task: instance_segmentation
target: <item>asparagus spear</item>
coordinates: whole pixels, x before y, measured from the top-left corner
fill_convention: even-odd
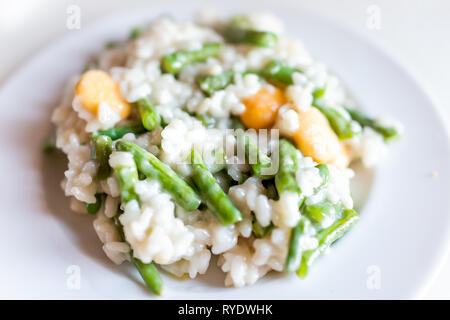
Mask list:
[[[175,202],[188,211],[192,211],[198,208],[201,202],[201,200],[195,191],[176,173],[168,166],[162,162],[156,157],[142,148],[131,142],[121,140],[116,145],[117,150],[122,151],[127,151],[132,153],[137,165],[138,169],[149,178],[155,179],[159,181],[163,189],[170,194],[171,194]]]
[[[44,153],[49,154],[57,150],[56,143],[56,134],[55,132],[42,141],[41,147],[41,151]]]
[[[233,43],[243,43],[261,47],[273,47],[277,44],[278,39],[275,33],[271,32],[255,30],[250,27],[247,20],[245,16],[240,15],[234,17],[225,29],[224,32],[224,37],[228,42]]]
[[[297,72],[302,73],[300,69],[293,68],[277,60],[271,60],[266,64],[260,74],[267,80],[276,84],[289,86],[293,84],[292,75]]]
[[[191,179],[203,198],[208,208],[216,217],[222,225],[229,225],[240,221],[244,218],[241,213],[222,189],[212,174],[207,169],[202,158],[193,148],[191,154],[192,172]]]
[[[322,183],[317,187],[317,189],[321,188],[327,185],[329,181],[329,177],[330,178],[328,166],[325,164],[321,164],[317,165],[317,167],[319,169],[319,173],[322,179]]]
[[[212,95],[216,91],[222,90],[226,87],[232,82],[234,75],[234,71],[226,71],[222,73],[217,75],[213,75],[199,76],[196,80],[201,90],[208,95]]]
[[[374,119],[370,118],[359,111],[354,109],[346,108],[347,111],[350,115],[352,119],[359,123],[363,127],[367,126],[371,128],[381,134],[386,142],[387,142],[399,136],[400,134],[396,128],[383,126]]]
[[[88,213],[93,215],[97,213],[101,206],[102,202],[102,194],[100,193],[98,193],[95,195],[96,201],[95,203],[85,203],[85,207],[86,207]]]
[[[96,159],[99,165],[97,171],[96,180],[100,181],[105,179],[110,176],[111,170],[108,161],[109,161],[109,157],[112,152],[113,147],[112,146],[112,139],[108,136],[102,135],[92,137],[92,148],[91,150],[93,159]]]
[[[271,168],[271,160],[265,153],[260,150],[256,144],[252,141],[248,135],[244,135],[245,143],[245,154],[247,161],[250,165],[253,171],[254,175],[261,179],[270,179],[274,177],[270,175],[263,175],[261,171],[264,168]]]
[[[360,127],[351,120],[350,116],[346,116],[334,108],[328,107],[320,104],[315,100],[312,105],[324,114],[333,130],[339,138],[339,139],[343,140],[351,138],[360,132]]]
[[[285,267],[286,272],[295,272],[299,268],[301,261],[302,255],[302,251],[300,247],[300,237],[304,230],[305,223],[306,219],[305,217],[301,217],[298,223],[291,231],[289,243],[289,248],[286,260]]]
[[[116,140],[122,138],[125,134],[130,133],[136,134],[137,135],[146,132],[146,130],[140,121],[139,123],[121,126],[99,131],[92,136],[104,135],[109,136],[112,140]]]
[[[337,221],[329,227],[320,231],[317,236],[319,243],[318,247],[314,249],[306,251],[303,253],[301,262],[300,267],[297,271],[297,275],[301,278],[305,277],[307,273],[309,268],[318,257],[331,245],[340,238],[357,222],[359,218],[357,213],[353,210],[346,209],[343,214],[343,218]]]
[[[274,226],[272,223],[265,227],[261,226],[259,222],[256,219],[252,224],[252,228],[253,234],[255,237],[256,238],[262,238],[268,234],[274,227]]]
[[[295,177],[295,173],[297,170],[297,160],[296,149],[290,142],[285,139],[280,139],[279,146],[279,151],[280,163],[278,172],[275,177],[275,183],[278,194],[280,194],[286,191],[290,191],[295,192],[300,194],[300,190],[297,184]]]
[[[156,110],[154,105],[150,98],[142,98],[137,101],[137,107],[141,117],[143,127],[147,130],[150,131],[154,129],[161,124],[161,118],[157,111]]]
[[[142,262],[138,259],[134,257],[132,249],[130,253],[131,262],[134,264],[144,281],[147,287],[155,294],[160,295],[163,287],[163,283],[158,271],[156,267],[153,263],[146,264]],[[123,227],[118,218],[118,214],[113,218],[116,226],[122,239],[122,241],[126,241],[123,229]]]
[[[142,30],[139,28],[134,28],[130,31],[129,38],[130,39],[135,39],[141,35],[142,34]]]
[[[124,204],[134,199],[139,199],[134,189],[134,185],[139,181],[138,174],[136,165],[133,160],[132,162],[120,166],[114,167],[114,169],[119,185],[120,192],[121,198],[121,202]]]
[[[324,200],[320,202],[312,205],[304,205],[302,211],[303,215],[307,216],[314,224],[320,227],[327,223],[327,221],[334,220],[337,218],[340,218],[344,209],[343,205],[339,202],[337,203],[333,203],[328,200]]]
[[[222,43],[208,43],[203,45],[200,49],[191,51],[185,50],[181,50],[167,55],[162,58],[162,67],[163,71],[173,74],[177,74],[179,72],[185,67],[190,64],[204,61],[211,57],[218,55],[222,47]]]
[[[203,125],[207,128],[212,128],[214,127],[216,123],[216,119],[206,114],[199,114],[195,116],[197,119],[201,121]]]

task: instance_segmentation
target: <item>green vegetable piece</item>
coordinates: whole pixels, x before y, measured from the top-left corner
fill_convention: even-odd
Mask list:
[[[222,48],[222,43],[208,43],[203,45],[200,49],[191,51],[185,50],[180,50],[164,56],[162,59],[162,70],[167,73],[176,74],[182,70],[186,66],[194,63],[203,62],[212,57],[217,56]]]
[[[361,131],[359,126],[353,122],[350,116],[346,116],[341,112],[334,108],[325,106],[317,103],[315,100],[312,105],[317,108],[327,119],[331,126],[333,130],[339,138],[339,139],[343,140],[351,138],[357,134]]]
[[[211,95],[215,92],[221,90],[225,88],[233,81],[234,73],[233,71],[226,71],[222,73],[217,75],[213,75],[199,76],[196,80],[201,90],[207,95]]]
[[[98,131],[98,132],[94,134],[94,136],[103,135],[109,136],[112,140],[116,140],[122,138],[125,134],[130,133],[137,135],[138,135],[143,133],[147,131],[141,122],[138,123],[116,127],[105,130]]]
[[[49,154],[57,150],[56,143],[56,133],[52,133],[52,134],[42,141],[41,147],[41,151],[46,154]]]
[[[293,68],[277,60],[270,60],[265,66],[261,72],[261,76],[267,80],[277,85],[283,85],[288,86],[293,84],[293,80],[292,78],[293,74],[297,72],[302,73],[300,69]]]
[[[346,232],[350,230],[354,224],[358,221],[359,218],[357,213],[353,210],[346,209],[343,214],[343,218],[337,221],[329,227],[320,231],[316,236],[319,243],[317,248],[310,250],[303,252],[300,268],[297,270],[297,274],[300,278],[304,278],[307,274],[310,267],[319,256],[336,241],[343,236]]]
[[[289,248],[286,260],[285,267],[286,272],[295,272],[299,267],[301,262],[302,256],[302,251],[300,247],[300,237],[304,230],[306,218],[301,217],[298,223],[291,231],[289,243]]]
[[[141,35],[143,31],[139,28],[134,28],[130,31],[129,38],[129,39],[133,39],[132,40],[137,38]]]
[[[260,47],[273,47],[277,44],[278,39],[276,34],[272,32],[255,30],[251,28],[246,17],[242,15],[239,15],[234,17],[225,29],[223,34],[226,41],[235,44],[242,43]]]
[[[195,117],[202,122],[203,126],[207,128],[214,128],[216,124],[216,120],[215,118],[210,116],[206,114],[199,114],[195,116]]]
[[[285,139],[280,139],[279,146],[279,155],[280,159],[279,168],[278,172],[275,177],[275,184],[277,191],[279,195],[286,191],[296,192],[300,194],[300,190],[298,186],[296,181],[295,174],[298,168],[298,164],[296,150],[297,150],[294,145]]]
[[[102,135],[92,137],[93,148],[90,150],[93,151],[93,159],[96,159],[99,165],[97,170],[96,179],[98,181],[104,180],[110,176],[111,170],[109,163],[109,158],[112,152],[113,147],[112,146],[112,139],[108,136]]]
[[[141,117],[142,124],[145,129],[149,131],[153,130],[154,129],[161,124],[161,118],[154,105],[150,98],[142,98],[138,100],[136,104]]]
[[[95,195],[96,201],[95,203],[85,203],[85,206],[89,214],[93,215],[97,213],[101,207],[102,203],[102,194],[98,193]]]
[[[252,224],[252,228],[253,234],[255,237],[256,238],[262,238],[268,234],[274,227],[274,226],[272,223],[267,226],[264,227],[260,225],[260,224],[256,219]]]
[[[139,272],[145,283],[148,288],[154,293],[158,295],[161,295],[163,284],[162,280],[158,271],[156,267],[153,263],[146,264],[142,262],[138,259],[132,256],[131,259],[133,263]]]
[[[208,208],[216,217],[222,225],[229,225],[237,222],[242,221],[243,217],[240,211],[235,206],[226,193],[222,189],[217,181],[212,174],[208,171],[204,162],[200,155],[193,149],[191,153],[192,172],[191,179],[204,200]]]
[[[359,111],[354,109],[346,108],[347,111],[350,115],[352,119],[359,123],[362,127],[366,127],[366,126],[370,127],[377,132],[383,136],[385,142],[388,142],[400,136],[400,132],[396,128],[383,126],[374,119],[370,118]]]
[[[149,178],[157,180],[160,182],[162,188],[172,196],[175,202],[188,211],[192,211],[198,208],[201,202],[200,198],[197,194],[182,178],[167,165],[162,162],[155,156],[144,149],[129,141],[122,141],[117,142],[116,146],[117,150],[131,152],[136,162],[138,169]]]
[[[326,88],[324,87],[320,88],[319,88],[315,90],[314,90],[312,94],[314,99],[318,99],[322,98],[325,94]]]
[[[330,178],[328,166],[325,164],[321,164],[317,165],[317,167],[319,169],[319,173],[322,179],[322,183],[318,186],[317,190],[327,185],[329,181]]]
[[[328,200],[324,200],[320,202],[312,205],[305,205],[303,208],[302,213],[312,221],[316,226],[321,227],[330,221],[334,221],[335,219],[340,218],[344,209],[343,205],[339,202],[337,203],[333,203]]]
[[[245,139],[245,152],[246,160],[252,168],[254,175],[261,179],[265,179],[264,180],[273,178],[273,175],[262,175],[262,168],[271,168],[271,159],[263,152],[257,146],[248,135],[244,135]]]
[[[114,169],[119,185],[122,203],[124,204],[134,199],[138,200],[138,197],[134,189],[134,185],[139,181],[137,168],[134,162],[127,166],[115,167]]]

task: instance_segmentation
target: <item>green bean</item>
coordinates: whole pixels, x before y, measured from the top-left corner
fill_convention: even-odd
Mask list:
[[[273,178],[273,175],[263,175],[261,171],[265,168],[271,168],[271,160],[265,153],[261,151],[258,147],[251,139],[248,135],[244,135],[245,139],[245,154],[247,162],[249,163],[252,169],[255,176],[259,178],[264,180]]]
[[[56,143],[56,133],[52,133],[52,134],[42,141],[41,147],[41,151],[44,153],[49,154],[57,150]]]
[[[217,181],[211,173],[207,169],[202,158],[193,148],[191,154],[192,172],[191,179],[204,200],[208,208],[216,217],[222,225],[229,225],[241,221],[243,217],[240,211],[235,206],[226,193],[222,189]]]
[[[302,71],[296,68],[291,67],[277,60],[270,60],[264,67],[261,72],[262,77],[271,82],[278,85],[284,85],[288,86],[293,84],[293,77],[292,79],[293,74],[297,72],[302,73]]]
[[[285,269],[288,272],[295,272],[299,268],[301,261],[302,255],[302,251],[300,247],[300,237],[304,230],[306,218],[305,217],[301,217],[297,225],[293,228],[292,228],[290,236],[288,253],[286,258]]]
[[[141,117],[142,124],[145,129],[149,131],[153,130],[154,129],[161,124],[161,118],[154,105],[152,101],[148,97],[146,98],[142,98],[138,100],[136,104]]]
[[[211,128],[215,127],[216,121],[216,119],[215,118],[210,116],[206,114],[199,114],[195,116],[195,117],[202,122],[203,126],[207,128]]]
[[[221,90],[225,88],[233,81],[234,73],[233,71],[226,71],[222,73],[217,75],[213,75],[199,76],[196,80],[201,90],[207,95],[211,95],[215,92]]]
[[[320,202],[312,205],[304,205],[302,209],[302,213],[312,221],[316,226],[321,227],[325,223],[330,220],[334,220],[341,217],[342,213],[344,210],[343,204],[339,202],[337,203],[333,203],[328,200],[324,200]]]
[[[212,57],[217,56],[222,48],[222,43],[207,43],[203,45],[200,49],[191,51],[185,50],[180,50],[164,56],[162,59],[162,67],[163,71],[172,74],[176,74],[182,70],[186,66],[194,63],[206,61],[208,58]]]
[[[347,111],[350,115],[352,119],[359,123],[362,127],[366,127],[366,126],[370,127],[377,132],[383,136],[385,143],[396,138],[399,137],[400,133],[396,128],[392,127],[387,127],[380,124],[377,120],[370,118],[359,111],[354,109],[346,108]]]
[[[160,182],[162,188],[172,196],[175,202],[188,211],[192,211],[198,208],[201,202],[200,198],[194,190],[176,173],[167,165],[162,162],[156,157],[144,149],[131,142],[122,140],[116,144],[116,148],[120,151],[127,151],[132,153],[137,165],[138,169],[149,178],[154,179]]]
[[[96,214],[99,210],[101,206],[102,202],[102,194],[100,193],[98,193],[95,195],[96,201],[95,203],[85,203],[85,206],[88,213],[93,215]]]
[[[343,236],[359,219],[358,214],[353,210],[345,210],[343,214],[343,218],[337,221],[329,227],[320,231],[316,236],[318,240],[318,247],[314,249],[303,252],[301,263],[299,269],[297,270],[297,274],[300,278],[304,278],[307,274],[309,268],[318,257],[337,240]]]
[[[97,160],[98,166],[96,177],[96,181],[100,181],[104,180],[110,176],[111,170],[109,163],[109,156],[111,155],[113,147],[112,146],[112,139],[108,136],[102,135],[92,137],[93,148],[90,150],[94,153],[92,158]]]
[[[115,173],[119,184],[120,193],[121,197],[121,202],[124,204],[133,199],[139,199],[134,189],[134,185],[139,181],[137,168],[135,162],[123,166],[119,166],[114,168]]]
[[[135,39],[139,37],[142,33],[142,30],[139,28],[134,28],[130,31],[129,38],[130,39]]]
[[[112,140],[116,140],[122,138],[125,134],[130,133],[132,133],[136,135],[146,132],[146,130],[142,124],[141,122],[137,123],[128,125],[120,126],[104,130],[99,131],[92,136],[104,135],[109,136]]]
[[[300,190],[298,186],[295,178],[295,174],[298,167],[296,150],[295,146],[285,139],[280,139],[279,146],[279,156],[280,160],[278,172],[275,177],[275,184],[279,195],[286,191],[296,192],[300,194]]]
[[[251,28],[247,21],[245,17],[234,17],[225,29],[224,32],[224,37],[228,42],[236,44],[237,43],[243,43],[255,46],[264,47],[273,47],[277,44],[278,39],[276,34],[272,32],[255,30]]]
[[[312,105],[317,108],[327,119],[331,126],[333,130],[339,138],[339,139],[343,140],[351,138],[357,134],[360,133],[361,129],[349,116],[346,117],[343,113],[334,108],[325,106],[320,104],[315,100]]]
[[[131,255],[131,260],[136,267],[144,281],[147,287],[154,293],[158,295],[161,295],[163,284],[162,280],[156,267],[153,263],[146,264],[142,262],[138,259]]]
[[[273,223],[271,223],[267,226],[264,227],[260,225],[260,224],[256,219],[252,224],[252,231],[255,238],[262,238],[268,234],[274,227]]]
[[[160,295],[163,287],[163,283],[156,266],[152,263],[145,264],[138,259],[134,257],[132,249],[130,252],[130,257],[132,262],[135,266],[143,279],[147,287],[155,294]],[[123,229],[123,227],[120,222],[117,214],[113,219],[116,226],[118,230],[122,240],[124,242],[126,241]]]

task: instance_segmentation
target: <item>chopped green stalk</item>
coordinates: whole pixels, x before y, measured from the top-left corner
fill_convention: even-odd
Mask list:
[[[320,88],[319,88],[315,90],[314,90],[312,94],[314,99],[319,99],[323,97],[325,93],[326,88],[324,87]]]
[[[232,116],[231,119],[231,123],[230,125],[231,129],[237,130],[240,129],[244,130],[246,129],[242,122],[239,118],[240,117]]]
[[[199,114],[195,116],[197,119],[201,121],[203,125],[207,128],[212,128],[214,127],[216,123],[216,119],[215,118],[210,116],[206,114]]]
[[[155,294],[160,295],[163,287],[163,283],[156,266],[152,263],[147,264],[143,263],[138,259],[132,256],[131,255],[131,260],[136,267],[144,281],[147,287]]]
[[[270,175],[263,175],[261,171],[264,168],[271,168],[271,160],[264,152],[260,151],[258,147],[251,139],[248,135],[245,135],[245,155],[247,160],[252,168],[254,175],[261,179],[270,179],[274,177]]]
[[[298,186],[295,178],[295,174],[298,166],[296,150],[295,146],[285,139],[280,139],[279,146],[279,156],[280,160],[278,172],[275,177],[275,184],[279,195],[286,191],[290,191],[300,193],[300,190]]]
[[[155,294],[160,295],[163,287],[163,283],[158,271],[156,267],[153,263],[145,264],[138,259],[134,257],[132,249],[130,252],[130,257],[132,262],[135,266],[143,279],[147,287]],[[118,230],[121,237],[122,241],[126,241],[122,225],[119,220],[118,215],[113,217],[113,219],[115,224]]]
[[[85,207],[86,207],[88,213],[93,215],[97,213],[99,210],[101,206],[102,202],[102,194],[100,193],[98,193],[95,195],[96,201],[95,203],[85,203]]]
[[[255,30],[247,27],[243,24],[233,21],[224,29],[224,37],[226,41],[235,44],[239,43],[243,43],[255,46],[264,47],[273,47],[277,44],[278,39],[276,34],[272,32]]]
[[[112,139],[108,136],[102,135],[92,137],[93,150],[93,158],[97,160],[98,166],[96,177],[96,181],[100,181],[104,180],[110,176],[111,170],[109,163],[109,156],[111,155],[113,147],[112,146]]]
[[[151,98],[142,98],[137,101],[137,107],[140,114],[143,127],[147,130],[150,131],[154,129],[161,124],[161,118],[156,109],[153,103],[150,99]]]
[[[197,194],[182,178],[167,165],[162,162],[155,156],[144,149],[129,141],[125,141],[121,140],[116,144],[116,148],[120,151],[126,151],[132,153],[140,172],[144,173],[149,178],[158,180],[165,191],[172,195],[174,201],[188,211],[192,211],[198,208],[201,202],[200,198]]]
[[[314,224],[320,228],[326,225],[335,220],[341,217],[342,213],[344,209],[343,205],[339,202],[337,203],[333,203],[328,200],[324,200],[312,205],[305,205],[302,210],[303,215],[307,216]]]
[[[142,30],[139,28],[134,28],[130,31],[129,38],[130,39],[135,39],[139,37],[142,33]]]
[[[137,168],[134,162],[126,166],[116,167],[114,169],[119,185],[120,192],[121,196],[121,202],[124,204],[134,199],[139,199],[134,189],[134,185],[139,181]]]
[[[343,236],[359,219],[358,214],[353,210],[345,210],[342,218],[329,227],[320,231],[316,236],[318,240],[318,247],[314,249],[303,252],[300,268],[297,270],[297,274],[300,278],[304,278],[307,274],[309,268],[318,257],[329,247],[337,240]]]
[[[182,70],[186,66],[194,63],[206,61],[208,58],[212,57],[217,56],[222,48],[222,43],[208,43],[203,45],[200,49],[191,51],[183,50],[177,51],[170,54],[166,55],[162,58],[162,68],[164,72],[167,72],[172,74],[176,74]]]
[[[198,77],[196,80],[200,88],[205,94],[210,95],[217,91],[221,90],[225,88],[233,81],[234,73],[233,71],[226,71],[222,73],[217,75],[209,75]]]
[[[360,132],[360,127],[351,120],[350,116],[346,116],[341,112],[334,108],[325,106],[318,103],[315,100],[312,105],[317,108],[323,114],[324,114],[333,130],[339,138],[339,139],[343,140],[351,138]]]
[[[289,248],[286,260],[285,267],[286,272],[295,272],[299,268],[301,261],[302,255],[302,251],[300,247],[300,237],[304,230],[305,223],[306,219],[305,217],[301,217],[298,223],[291,231],[289,243]]]
[[[255,237],[256,238],[262,238],[268,234],[274,227],[274,226],[272,223],[265,227],[261,226],[259,222],[255,220],[252,224],[252,228],[253,234]]]
[[[146,130],[141,122],[133,124],[127,125],[112,128],[105,130],[98,131],[98,132],[94,134],[94,136],[103,135],[109,136],[112,140],[116,140],[122,138],[125,134],[130,133],[132,133],[136,135],[146,132]]]
[[[48,154],[54,152],[56,149],[57,151],[56,142],[56,133],[52,133],[52,134],[42,141],[41,147],[41,151],[44,153]]]
[[[194,184],[202,196],[208,208],[216,217],[222,225],[229,225],[241,221],[243,217],[240,211],[235,206],[226,193],[222,189],[217,181],[211,173],[207,169],[202,157],[193,149],[191,153],[192,173],[191,178]]]
[[[354,109],[346,108],[347,112],[350,114],[351,118],[357,122],[363,127],[367,126],[371,128],[381,134],[386,142],[398,137],[400,134],[396,128],[383,126],[374,119],[370,118],[361,112]]]
[[[261,72],[261,75],[267,80],[276,84],[280,85],[284,85],[288,86],[293,84],[293,80],[292,78],[293,74],[297,72],[302,73],[302,71],[298,69],[289,66],[277,60],[272,60],[267,63]]]
[[[320,164],[316,167],[319,169],[319,173],[322,179],[322,183],[319,185],[317,189],[321,188],[327,185],[329,181],[329,177],[330,178],[328,166],[325,164]]]

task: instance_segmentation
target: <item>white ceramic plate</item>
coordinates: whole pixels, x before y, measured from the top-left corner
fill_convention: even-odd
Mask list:
[[[373,173],[364,173],[366,196],[359,224],[332,249],[331,253],[317,262],[306,280],[300,281],[294,276],[273,275],[251,287],[239,289],[223,288],[224,275],[212,267],[208,275],[195,280],[177,281],[165,276],[166,290],[164,299],[244,299],[373,298],[411,298],[418,297],[441,261],[446,248],[449,233],[450,149],[445,127],[430,100],[404,70],[379,50],[345,29],[315,17],[288,9],[268,8],[284,19],[290,33],[303,39],[308,49],[342,78],[358,101],[370,112],[390,114],[404,123],[406,130],[404,138],[393,146],[388,159]],[[130,265],[114,266],[104,255],[92,227],[92,218],[70,212],[67,201],[59,187],[65,163],[54,157],[45,158],[40,152],[40,142],[50,131],[50,114],[61,95],[61,90],[69,76],[80,71],[89,55],[100,49],[106,40],[125,38],[132,27],[143,23],[162,13],[169,13],[177,18],[188,19],[194,9],[186,2],[182,4],[159,5],[110,17],[70,34],[47,48],[19,69],[0,91],[1,189],[2,200],[0,298],[154,298],[144,288],[135,270]],[[252,11],[252,2],[227,1],[222,11]],[[67,285],[79,270],[81,289],[75,290]],[[431,171],[437,171],[438,177],[431,177]]]

